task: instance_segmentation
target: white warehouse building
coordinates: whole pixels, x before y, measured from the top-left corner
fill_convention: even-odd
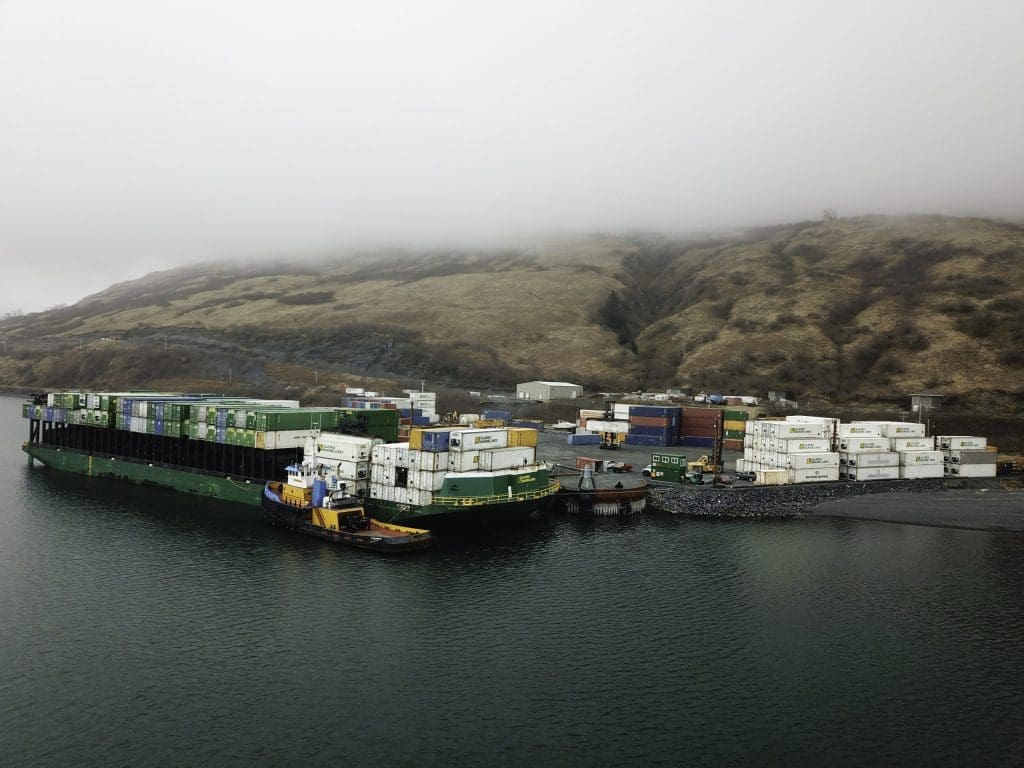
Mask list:
[[[518,400],[547,401],[559,399],[573,399],[579,397],[582,393],[582,386],[564,382],[542,381],[533,381],[517,384],[516,388]]]

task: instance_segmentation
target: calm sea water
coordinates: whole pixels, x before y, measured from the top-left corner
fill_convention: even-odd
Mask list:
[[[17,400],[0,401],[0,765],[674,765],[1000,765],[1019,764],[1024,748],[1024,536],[857,522],[708,522],[650,516],[626,520],[540,519],[517,531],[480,538],[448,538],[434,551],[393,560],[340,548],[266,528],[252,510],[28,467],[19,445],[27,433]]]

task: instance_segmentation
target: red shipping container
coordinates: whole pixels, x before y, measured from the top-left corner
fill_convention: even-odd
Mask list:
[[[743,439],[723,439],[723,448],[732,451],[742,451],[744,448]]]
[[[723,418],[723,410],[715,408],[684,408],[682,415],[683,422],[692,421],[690,422],[705,421],[715,421]]]
[[[629,423],[634,426],[655,427],[667,427],[672,425],[668,418],[661,417],[640,416],[631,416],[629,419]]]

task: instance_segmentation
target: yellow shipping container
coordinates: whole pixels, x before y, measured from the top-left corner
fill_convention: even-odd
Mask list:
[[[423,440],[423,435],[422,437],[423,430],[419,428],[411,428],[409,431],[409,448],[415,450],[422,450]]]
[[[511,427],[507,429],[508,435],[508,447],[537,447],[538,431],[534,429],[526,427]]]
[[[746,420],[724,420],[724,429],[728,431],[736,431],[745,432]]]

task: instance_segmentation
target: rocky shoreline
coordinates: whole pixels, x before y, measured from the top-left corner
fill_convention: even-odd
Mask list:
[[[958,477],[929,480],[905,480],[858,482],[853,481],[777,486],[738,485],[721,488],[651,484],[649,502],[654,511],[701,518],[724,519],[789,519],[813,516],[886,520],[919,524],[951,524],[939,520],[927,511],[936,505],[926,497],[952,492],[996,500],[1011,518],[1021,517],[1021,528],[1024,529],[1024,495],[1020,479],[994,478],[962,479]],[[982,520],[976,525],[969,519],[970,509],[959,510],[956,527],[991,527],[991,521]],[[861,499],[860,504],[842,502]],[[1004,529],[1002,520],[998,529]]]

